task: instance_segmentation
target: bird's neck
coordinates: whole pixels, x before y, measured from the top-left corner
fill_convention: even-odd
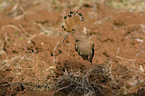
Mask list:
[[[73,33],[72,35],[74,39],[79,41],[86,40],[87,37],[83,34],[78,32]]]

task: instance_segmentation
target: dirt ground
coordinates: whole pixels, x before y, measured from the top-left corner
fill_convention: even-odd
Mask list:
[[[92,59],[94,65],[104,65],[110,64],[111,71],[115,78],[118,83],[117,85],[121,87],[119,92],[125,95],[123,96],[143,96],[145,93],[145,44],[145,13],[142,12],[134,13],[127,10],[117,10],[99,3],[94,4],[90,3],[84,3],[79,9],[75,8],[67,8],[62,8],[58,9],[57,4],[51,5],[51,10],[46,9],[41,6],[43,8],[39,8],[36,3],[36,5],[28,6],[23,8],[29,11],[23,12],[18,6],[17,10],[11,10],[13,6],[9,6],[6,11],[0,11],[0,77],[0,95],[3,96],[15,95],[20,96],[42,96],[53,96],[55,90],[51,89],[52,88],[51,84],[61,78],[66,70],[69,72],[73,70],[76,71],[80,70],[83,71],[88,69],[93,66],[90,62],[82,59],[74,49],[74,45],[75,41],[70,34],[65,41],[62,46],[60,44],[64,37],[65,37],[66,33],[61,27],[64,24],[63,17],[68,14],[72,10],[81,12],[84,18],[84,20],[81,26],[83,31],[86,35],[90,36],[94,42],[95,46],[95,51],[93,61]],[[110,91],[108,93],[104,92],[103,96],[113,96]],[[66,96],[69,94],[65,94],[62,90],[57,96],[61,96],[62,95]],[[53,57],[54,50],[57,45],[54,56]],[[55,66],[57,68],[52,68]],[[81,96],[80,94],[77,96]]]

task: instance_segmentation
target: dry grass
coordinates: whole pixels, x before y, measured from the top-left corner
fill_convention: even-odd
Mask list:
[[[83,96],[92,96],[97,95],[106,96],[106,92],[114,95],[127,94],[135,91],[140,85],[145,84],[143,79],[142,76],[145,76],[144,72],[142,69],[142,67],[138,68],[134,65],[132,60],[124,59],[126,58],[116,57],[118,58],[126,62],[126,63],[130,63],[131,66],[128,66],[126,67],[124,72],[121,71],[117,74],[112,67],[115,64],[111,61],[107,63],[109,64],[99,65],[95,65],[91,68],[89,70],[85,70],[85,72],[79,72],[81,71],[75,72],[76,71],[67,72],[67,68],[64,73],[64,74],[56,83],[55,87],[57,90],[56,89],[56,94],[65,93],[67,93],[68,96],[72,96],[75,94],[80,94]]]
[[[0,60],[0,70],[3,71],[10,69],[11,74],[10,74],[1,80],[0,81],[1,83],[5,81],[6,79],[13,78],[13,81],[9,82],[5,83],[7,84],[2,84],[0,85],[1,87],[6,86],[13,86],[18,83],[20,83],[26,88],[28,88],[36,91],[37,90],[42,91],[47,89],[50,88],[51,85],[48,83],[52,81],[48,79],[47,79],[48,73],[50,77],[53,76],[54,76],[54,70],[53,66],[50,66],[45,69],[46,70],[41,71],[39,70],[38,59],[39,57],[33,52],[29,51],[24,54],[23,52],[21,55],[21,52],[17,55],[11,58],[10,59],[8,55],[6,51],[5,53],[4,47],[4,43],[12,43],[9,41],[13,41],[14,39],[15,44],[13,45],[17,45],[19,44],[18,40],[22,38],[17,34],[21,34],[25,36],[23,39],[27,41],[27,43],[30,43],[33,38],[41,34],[41,30],[39,34],[29,34],[21,24],[18,26],[11,24],[10,25],[6,25],[2,26],[1,31],[1,32],[5,33],[5,39],[0,41],[0,54],[6,54],[6,59]],[[51,7],[52,6],[46,5],[46,1],[48,2],[47,4],[50,4],[50,0],[37,0],[38,1],[32,0],[31,1],[27,0],[30,2],[21,1],[17,1],[17,0],[12,2],[11,0],[2,2],[7,4],[7,6],[3,6],[4,9],[3,10],[2,8],[3,12],[6,7],[7,9],[10,5],[11,6],[13,7],[7,12],[9,16],[17,20],[21,19],[25,16],[28,15],[33,14],[38,11],[39,11],[38,9],[42,10],[44,8],[52,9],[47,7],[47,6]],[[7,32],[7,28],[8,29],[10,28],[16,31],[17,33],[12,36],[9,36],[9,33],[11,32]],[[28,10],[26,10],[27,7],[31,7],[29,6],[37,6],[32,8],[31,8]],[[47,30],[43,28],[42,32],[43,31],[46,31],[50,29],[47,29]],[[42,28],[43,27],[39,28],[42,29]],[[55,30],[50,30],[53,31]],[[48,33],[50,33],[49,31]],[[37,74],[36,72],[37,70]],[[47,80],[47,83],[46,81]]]
[[[143,12],[144,14],[145,6],[145,1],[143,0],[107,0],[107,2],[103,2],[106,4],[115,8],[119,9],[128,10],[132,12]]]
[[[121,60],[120,61],[120,62],[129,64],[132,66],[127,66],[125,71],[123,72],[125,73],[115,74],[115,73],[112,69],[113,63],[114,65],[116,64],[112,61],[105,65],[94,66],[88,70],[85,71],[81,73],[80,71],[76,72],[72,70],[71,72],[67,72],[67,69],[65,70],[64,75],[60,78],[54,83],[53,79],[48,79],[46,80],[48,73],[50,77],[55,75],[54,66],[50,66],[44,70],[40,72],[39,70],[37,74],[35,74],[36,70],[38,70],[38,56],[29,50],[28,52],[24,54],[20,54],[12,58],[8,58],[3,60],[0,60],[0,70],[4,71],[8,68],[12,69],[11,70],[11,74],[10,74],[1,80],[0,79],[0,83],[7,79],[12,77],[13,81],[12,82],[8,82],[8,84],[4,84],[0,85],[0,87],[3,86],[13,86],[17,83],[21,83],[24,87],[30,89],[34,91],[47,91],[51,88],[55,88],[57,89],[55,93],[57,94],[61,91],[64,90],[62,91],[68,90],[68,95],[70,96],[76,93],[82,94],[84,96],[91,96],[99,94],[105,95],[106,90],[107,91],[113,94],[117,95],[122,93],[125,94],[129,93],[138,88],[140,84],[144,84],[144,79],[140,76],[145,76],[144,70],[142,66],[138,67],[134,65],[134,63],[132,59],[127,59],[117,56],[115,57]],[[33,14],[38,11],[47,8],[49,12],[50,11],[52,10],[51,7],[55,2],[57,8],[59,11],[64,8],[65,9],[69,6],[65,3],[61,5],[59,0],[26,0],[30,2],[26,2],[17,0],[14,3],[10,0],[6,0],[1,3],[0,8],[1,10],[5,11],[4,9],[8,7],[12,4],[13,5],[9,12],[8,11],[8,15],[17,20],[18,20],[25,17],[24,16],[28,15]],[[40,34],[30,35],[29,38],[26,37],[27,42],[30,42],[32,38],[36,37],[38,35],[43,34],[51,36],[57,35],[60,36],[57,28],[50,27],[46,27],[42,25],[38,24],[35,25],[40,27]],[[78,10],[82,5],[85,2],[89,2],[88,0],[81,0],[78,2],[73,1],[67,2],[68,3],[70,3],[69,7],[73,7],[74,10]],[[3,31],[7,28],[11,27],[19,32],[23,31],[26,35],[25,29],[20,25],[21,26],[9,25],[5,25],[7,26],[3,26],[1,30]],[[4,47],[4,41],[0,40],[0,54],[6,54],[6,53],[3,47]],[[141,11],[145,9],[143,8],[139,8],[142,6],[137,6],[137,8],[131,10],[137,10],[138,7]],[[7,32],[6,34],[5,41],[8,42],[8,38],[10,39],[12,38],[7,37]],[[112,6],[116,6],[117,3],[111,2]],[[32,5],[37,7],[30,8],[28,11],[27,7],[33,6]],[[124,8],[132,8],[131,5],[126,5],[128,6]],[[140,2],[137,4],[141,3],[144,6],[144,2]],[[129,3],[125,1],[124,5]],[[145,29],[143,25],[140,26],[144,29]],[[76,7],[76,3],[80,3],[77,5]],[[51,33],[55,31],[57,33]],[[93,0],[90,2],[95,2]],[[25,75],[28,74],[30,75]],[[124,78],[127,77],[129,78]]]
[[[80,94],[82,94],[83,96],[87,96],[100,95],[98,94],[102,95],[105,95],[104,90],[108,91],[109,92],[113,90],[112,87],[116,84],[113,81],[113,77],[111,73],[110,73],[111,71],[108,66],[109,66],[109,62],[107,66],[94,65],[92,68],[88,69],[90,70],[85,70],[85,72],[79,72],[81,71],[76,72],[72,71],[71,72],[67,72],[67,68],[64,73],[64,74],[57,82],[55,86],[57,90],[56,93],[57,94],[61,93],[59,92],[64,92],[68,94],[68,96],[72,96],[77,93]],[[118,88],[114,89],[117,90],[117,89]]]

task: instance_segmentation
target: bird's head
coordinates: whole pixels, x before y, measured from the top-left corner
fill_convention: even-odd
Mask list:
[[[82,20],[83,22],[83,18],[81,13],[78,13],[78,10],[75,14],[74,11],[70,11],[70,14],[68,16],[64,16],[65,26],[63,24],[62,28],[69,33],[73,33],[78,31],[76,30],[79,30],[79,27],[81,23]]]
[[[81,23],[82,20],[83,22],[83,18],[81,13],[78,13],[78,10],[75,14],[74,11],[70,11],[70,14],[68,16],[64,16],[65,26],[63,24],[62,27],[63,29],[68,32],[68,33],[63,40],[61,44],[62,46],[62,44],[68,35],[71,34],[72,34],[76,33],[81,34],[77,32],[81,32],[80,29],[80,27],[79,27]]]

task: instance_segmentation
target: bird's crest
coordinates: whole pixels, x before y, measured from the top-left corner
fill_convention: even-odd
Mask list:
[[[71,32],[77,30],[79,27],[82,20],[83,22],[83,18],[81,13],[78,13],[78,10],[75,14],[74,11],[70,11],[70,14],[68,16],[64,16],[65,25],[66,25],[64,28],[64,24],[62,27],[63,29],[70,33]]]

